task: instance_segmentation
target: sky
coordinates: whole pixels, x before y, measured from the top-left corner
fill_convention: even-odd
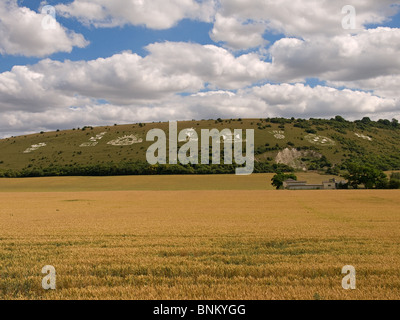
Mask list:
[[[367,116],[374,120],[400,118],[400,1],[372,0],[149,0],[75,0],[65,1],[1,0],[0,5],[0,138],[43,131],[70,129],[76,127],[173,120],[286,117],[305,118],[329,118],[340,115],[349,120],[360,119]]]

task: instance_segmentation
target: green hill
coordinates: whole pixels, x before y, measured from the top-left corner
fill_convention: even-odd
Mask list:
[[[332,120],[314,119],[309,120],[276,118],[272,119],[245,119],[186,121],[178,122],[178,131],[187,128],[194,128],[199,135],[201,129],[255,129],[255,157],[256,165],[255,172],[271,172],[281,169],[287,170],[291,167],[298,171],[317,170],[332,173],[345,169],[347,161],[360,161],[371,164],[384,171],[400,169],[400,126],[396,120],[391,121],[387,120],[372,121],[367,118],[353,122],[347,121],[338,116]],[[0,176],[82,175],[154,174],[161,173],[224,173],[233,172],[234,167],[223,165],[203,166],[160,165],[150,166],[146,161],[146,149],[155,142],[146,142],[146,133],[151,129],[159,128],[168,133],[168,123],[153,123],[79,128],[71,130],[52,132],[43,132],[35,134],[9,138],[0,140]]]

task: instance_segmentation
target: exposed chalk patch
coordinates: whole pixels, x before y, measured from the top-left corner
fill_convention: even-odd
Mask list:
[[[108,142],[107,144],[115,146],[124,146],[131,145],[144,142],[143,141],[143,139],[139,138],[134,135],[126,135],[124,136]]]

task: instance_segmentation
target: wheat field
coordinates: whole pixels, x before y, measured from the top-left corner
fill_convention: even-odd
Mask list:
[[[171,191],[25,192],[0,192],[0,299],[265,299],[400,299],[400,195],[398,191],[283,191],[261,190],[177,190]],[[57,289],[45,291],[40,284],[44,276],[41,272],[44,265],[54,265],[57,275]],[[343,290],[341,268],[349,264],[356,268],[357,290]]]

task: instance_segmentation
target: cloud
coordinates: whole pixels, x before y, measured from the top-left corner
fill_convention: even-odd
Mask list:
[[[269,106],[274,108],[277,113],[281,116],[288,117],[319,117],[328,118],[338,114],[354,119],[360,118],[364,114],[370,114],[386,112],[396,113],[400,105],[399,99],[385,98],[378,97],[366,92],[349,90],[350,89],[339,90],[335,88],[324,86],[317,86],[313,88],[309,86],[301,84],[286,84],[274,85],[268,84],[264,86],[252,88],[249,94],[259,99]]]
[[[178,98],[180,93],[195,94],[204,89],[217,88],[224,90],[246,87],[264,78],[268,70],[269,64],[260,60],[257,54],[246,54],[236,57],[225,49],[210,45],[203,46],[198,44],[165,42],[152,44],[147,47],[148,55],[143,57],[128,51],[105,58],[88,61],[71,61],[67,60],[63,62],[45,59],[31,66],[15,66],[9,71],[0,74],[0,112],[6,115],[3,119],[3,130],[21,130],[25,124],[24,132],[29,132],[39,123],[42,131],[44,126],[51,129],[62,127],[75,121],[97,124],[107,121],[120,122],[122,118],[132,122],[136,119],[163,119],[185,117],[191,114],[190,108]],[[58,112],[60,117],[55,121],[53,117]],[[65,125],[61,126],[63,120]]]
[[[246,21],[241,21],[240,19],[233,17],[225,17],[218,13],[215,18],[214,26],[210,34],[211,39],[216,42],[223,42],[229,49],[236,50],[254,48],[266,45],[268,42],[263,37],[264,30],[266,29],[266,25],[262,22]]]
[[[253,84],[268,77],[270,64],[261,60],[259,55],[255,53],[243,54],[236,57],[227,50],[213,45],[202,45],[179,42],[167,42],[163,43],[150,44],[147,48],[150,53],[147,60],[158,67],[163,73],[172,75],[181,74],[185,74],[188,76],[195,76],[199,78],[204,82],[209,84],[209,88],[235,89]]]
[[[328,81],[355,81],[400,73],[400,57],[398,53],[400,49],[400,29],[380,28],[363,31],[356,35],[341,35],[328,39],[321,37],[317,37],[312,40],[301,40],[294,38],[285,38],[275,42],[269,51],[273,58],[273,70],[270,76],[277,81],[302,81],[310,77],[316,77]]]
[[[48,110],[61,108],[76,104],[77,97],[66,92],[58,89],[48,76],[51,77],[51,75],[44,72],[37,72],[32,68],[25,66],[16,66],[9,72],[0,73],[0,108],[1,112],[8,112],[17,110],[31,112],[44,112]]]
[[[100,119],[111,119],[116,122],[120,119],[152,120],[174,118],[211,118],[217,116],[238,116],[242,117],[270,115],[293,116],[330,116],[336,114],[358,115],[364,113],[393,112],[398,105],[398,95],[386,97],[355,90],[340,90],[326,86],[309,87],[303,84],[274,84],[256,85],[273,76],[285,78],[304,77],[311,73],[322,75],[336,72],[361,73],[377,57],[370,53],[363,64],[353,64],[357,59],[362,61],[365,48],[369,48],[371,40],[362,50],[350,50],[353,59],[345,63],[335,55],[342,46],[332,45],[332,54],[320,55],[321,48],[297,39],[284,39],[277,43],[273,63],[263,61],[259,55],[252,53],[235,56],[227,50],[216,46],[177,42],[155,43],[147,46],[148,55],[143,57],[128,51],[105,58],[88,61],[67,61],[62,62],[46,59],[32,66],[14,66],[11,71],[0,74],[0,111],[10,115],[18,113],[43,115],[58,110],[68,118],[85,110],[90,115],[94,110],[102,116],[82,116],[78,119],[92,119],[94,123],[100,123]],[[384,36],[371,43],[384,44],[385,55],[381,56],[383,63],[394,60],[397,48],[389,45],[393,40],[393,36]],[[382,86],[386,83],[390,92],[395,92],[395,79],[390,80],[382,75],[378,83]],[[367,87],[377,85],[373,82],[363,82],[360,86]],[[382,65],[378,68],[384,74],[386,69]],[[15,118],[5,118],[16,125]],[[311,59],[315,64],[303,64]],[[357,82],[348,82],[356,88]],[[342,84],[332,81],[331,86]]]
[[[359,31],[355,34],[338,34],[330,38],[316,35],[308,39],[284,38],[275,42],[268,50],[270,60],[256,52],[244,53],[233,53],[234,37],[226,43],[227,49],[218,46],[179,42],[150,43],[146,48],[148,54],[143,57],[128,50],[109,57],[86,61],[57,61],[45,59],[31,66],[14,66],[10,71],[0,73],[0,124],[2,135],[69,128],[86,125],[96,125],[177,119],[244,118],[254,118],[280,116],[289,117],[321,117],[328,118],[340,114],[350,119],[386,117],[398,117],[400,104],[397,89],[400,73],[399,45],[400,41],[400,29],[388,28],[379,28]],[[253,29],[252,21],[228,20],[227,31],[231,27],[230,22],[240,33],[242,26],[248,27],[248,39],[237,37],[236,48],[243,46],[255,46],[263,39],[251,37],[253,30],[255,35],[262,29]],[[303,82],[310,77],[316,77],[327,84],[314,87],[306,86]],[[354,89],[337,89],[341,86]],[[226,17],[221,15],[222,23]]]
[[[97,99],[104,99],[114,104],[121,105],[149,101],[155,102],[160,99],[179,93],[195,93],[205,88],[236,89],[250,85],[264,78],[268,72],[269,64],[260,60],[256,54],[245,54],[235,58],[228,50],[211,45],[204,46],[197,44],[165,42],[152,44],[147,47],[149,54],[144,58],[129,51],[114,55],[108,58],[101,58],[90,61],[67,61],[62,62],[46,59],[32,66],[14,66],[11,71],[0,74],[0,107],[7,110],[11,108],[35,108],[36,97],[40,101],[45,98],[48,102],[44,104],[38,103],[37,107],[44,108],[48,105],[59,106],[70,103],[69,99],[63,100],[63,96],[70,97],[81,96]]]
[[[162,65],[157,73],[151,72],[158,69],[157,64],[150,67],[158,58],[150,56],[148,60],[126,52],[109,58],[85,62],[57,62],[47,59],[31,67],[15,67],[9,72],[0,74],[0,109],[3,115],[0,121],[1,133],[6,134],[16,134],[47,130],[63,129],[87,125],[109,125],[115,123],[128,123],[148,121],[221,118],[254,118],[279,116],[290,117],[321,117],[328,118],[340,114],[350,119],[357,119],[367,116],[374,118],[385,113],[388,118],[399,116],[400,99],[379,97],[371,93],[321,86],[312,87],[302,84],[269,84],[237,89],[235,92],[225,90],[207,91],[198,91],[204,80],[212,78],[212,73],[197,74],[197,78],[194,82],[193,95],[179,95],[181,88],[174,77],[182,77],[181,71],[177,70],[176,74],[165,77]],[[142,79],[146,74],[151,77],[144,87],[136,88],[137,80]],[[130,73],[131,70],[139,70],[144,67],[139,73]],[[126,80],[128,86],[121,89]],[[133,65],[128,66],[127,60]],[[25,94],[21,94],[24,87]]]
[[[234,118],[298,117],[303,118],[313,117],[330,118],[339,114],[348,119],[360,119],[366,115],[374,119],[400,117],[399,111],[400,103],[398,99],[392,99],[376,97],[370,93],[319,86],[312,88],[302,84],[291,85],[287,84],[275,85],[270,84],[241,90],[236,93],[228,91],[211,91],[185,96],[176,95],[165,97],[155,102],[133,102],[129,105],[104,104],[92,99],[86,99],[86,102],[75,108],[61,107],[38,112],[17,110],[7,112],[0,119],[0,136],[13,135],[36,132],[44,130],[69,129],[75,127],[87,125],[106,125],[152,121],[184,120],[197,119]]]
[[[68,4],[59,4],[56,7],[60,14],[66,17],[74,17],[86,25],[92,25],[96,27],[110,27],[121,26],[129,24],[137,26],[142,25],[152,29],[168,29],[174,26],[181,20],[187,18],[210,22],[214,12],[214,1],[210,0],[199,2],[192,0],[115,0],[111,1],[99,0],[75,0]]]
[[[51,86],[71,95],[77,94],[97,99],[105,99],[117,104],[128,104],[134,101],[155,101],[176,92],[187,92],[195,91],[202,88],[203,84],[198,78],[189,74],[165,74],[154,65],[147,59],[130,52],[124,52],[105,59],[101,58],[90,61],[79,61],[75,62],[71,61],[60,62],[47,59],[30,68],[38,73],[43,74]]]
[[[232,50],[246,50],[257,47],[263,47],[269,42],[264,39],[266,33],[283,34],[287,37],[293,37],[308,40],[314,37],[331,37],[362,32],[368,24],[382,24],[387,21],[399,11],[400,5],[398,1],[386,0],[377,1],[373,0],[353,0],[351,4],[356,10],[356,30],[343,30],[342,21],[346,14],[342,14],[342,8],[350,3],[346,0],[333,1],[323,0],[254,0],[250,1],[238,0],[117,0],[110,1],[99,0],[75,0],[67,4],[60,4],[56,6],[58,14],[70,18],[75,18],[85,25],[99,28],[129,25],[140,26],[158,30],[171,28],[184,18],[214,23],[210,35],[211,39]]]
[[[356,81],[346,81],[348,82],[340,81],[332,81],[328,82],[329,85],[337,87],[344,87],[363,90],[372,92],[376,95],[383,97],[390,98],[399,98],[399,92],[400,74],[390,74],[392,75],[380,76],[374,78]]]
[[[88,43],[83,36],[72,31],[66,29],[56,22],[54,29],[43,29],[42,22],[45,16],[35,12],[25,7],[19,7],[16,0],[7,0],[0,2],[0,54],[17,55],[21,55],[29,57],[42,57],[50,55],[57,52],[71,52],[74,47],[84,48]]]
[[[342,13],[342,8],[350,3],[345,0],[334,1],[322,0],[255,0],[251,1],[237,0],[221,0],[220,5],[211,34],[213,40],[220,42],[233,49],[248,49],[257,45],[262,47],[265,43],[261,40],[265,33],[282,34],[288,37],[293,37],[307,40],[317,37],[331,37],[348,34],[349,30],[342,29],[342,20],[347,15]],[[398,1],[396,6],[392,0],[377,1],[373,0],[353,0],[351,4],[356,10],[356,29],[349,31],[354,34],[363,31],[368,24],[381,24],[387,21],[399,10]],[[244,39],[247,32],[249,39]]]

